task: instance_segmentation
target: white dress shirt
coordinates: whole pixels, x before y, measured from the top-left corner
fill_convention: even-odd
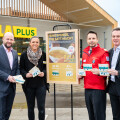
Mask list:
[[[3,43],[3,46],[5,50],[8,57],[9,62],[10,66],[11,70],[12,68],[13,64],[13,60],[12,47],[9,52],[8,50],[4,45]]]
[[[118,56],[120,52],[120,47],[119,45],[116,49],[115,51],[115,48],[113,49],[114,51],[111,63],[111,69],[115,69],[117,62]],[[115,82],[115,76],[113,75],[111,75],[111,81]]]

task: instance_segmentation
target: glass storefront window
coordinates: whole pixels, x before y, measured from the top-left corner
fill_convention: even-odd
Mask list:
[[[21,53],[26,50],[27,47],[29,43],[29,39],[21,38],[15,38],[15,45],[14,43],[13,48],[19,53]]]
[[[14,43],[13,47],[18,53],[22,53],[22,52],[27,50],[27,48],[29,45],[29,40],[31,39],[25,38],[15,38],[15,45]],[[40,41],[40,48],[44,51],[46,52],[46,43],[44,39],[43,41],[43,37],[39,37]],[[2,38],[0,38],[0,46],[2,43]]]
[[[0,46],[2,43],[2,38],[0,36]]]

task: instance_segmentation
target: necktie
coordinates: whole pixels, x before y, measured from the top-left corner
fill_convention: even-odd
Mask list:
[[[92,52],[92,50],[89,50],[90,55]]]

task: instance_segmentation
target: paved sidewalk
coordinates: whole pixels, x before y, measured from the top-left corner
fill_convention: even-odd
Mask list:
[[[11,120],[28,120],[27,115],[27,109],[13,109],[12,112],[10,119]],[[57,115],[56,120],[71,120],[71,109],[69,108],[57,108]],[[86,108],[74,108],[74,113],[73,120],[88,120],[88,116]],[[54,120],[54,109],[52,108],[46,108],[46,120]],[[112,118],[111,107],[107,107],[106,114],[106,120],[112,120]],[[36,119],[34,120],[38,120],[37,117],[38,116],[37,113],[38,115],[37,109],[35,109]]]
[[[56,113],[57,115],[56,120],[71,120],[71,96],[70,89],[67,88],[67,86],[58,86],[60,87],[56,93]],[[85,103],[84,93],[84,89],[80,89],[79,91],[78,87],[74,87],[73,98],[73,104],[74,108],[73,111],[74,111],[73,115],[73,120],[88,120],[88,115]],[[24,94],[21,90],[21,89],[22,88],[18,89],[14,102],[13,109],[11,115],[10,120],[28,120],[27,115],[27,107],[26,100]],[[46,101],[46,120],[54,120],[54,95],[52,91],[51,92],[49,95],[47,92]],[[106,120],[112,120],[112,114],[111,109],[110,102],[108,94],[107,95],[107,105],[106,116]],[[39,120],[37,119],[38,115],[38,112],[36,108],[35,109],[36,119],[34,120]],[[21,87],[20,85],[19,87]]]

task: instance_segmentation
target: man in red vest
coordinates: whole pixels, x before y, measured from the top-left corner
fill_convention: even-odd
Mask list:
[[[109,64],[109,56],[108,51],[107,51],[100,47],[100,45],[98,43],[98,38],[97,33],[93,31],[89,31],[87,35],[87,39],[88,47],[87,47],[83,50],[82,63],[81,67],[83,70],[83,65],[86,64],[91,64],[92,66],[92,70],[86,71],[86,76],[84,76],[84,81],[85,95],[85,100],[89,116],[89,120],[105,120],[106,118],[106,90],[105,92],[106,86],[106,77],[104,76],[100,76],[99,73],[98,65],[101,64]],[[80,79],[83,78],[83,76],[78,75],[79,80]]]

